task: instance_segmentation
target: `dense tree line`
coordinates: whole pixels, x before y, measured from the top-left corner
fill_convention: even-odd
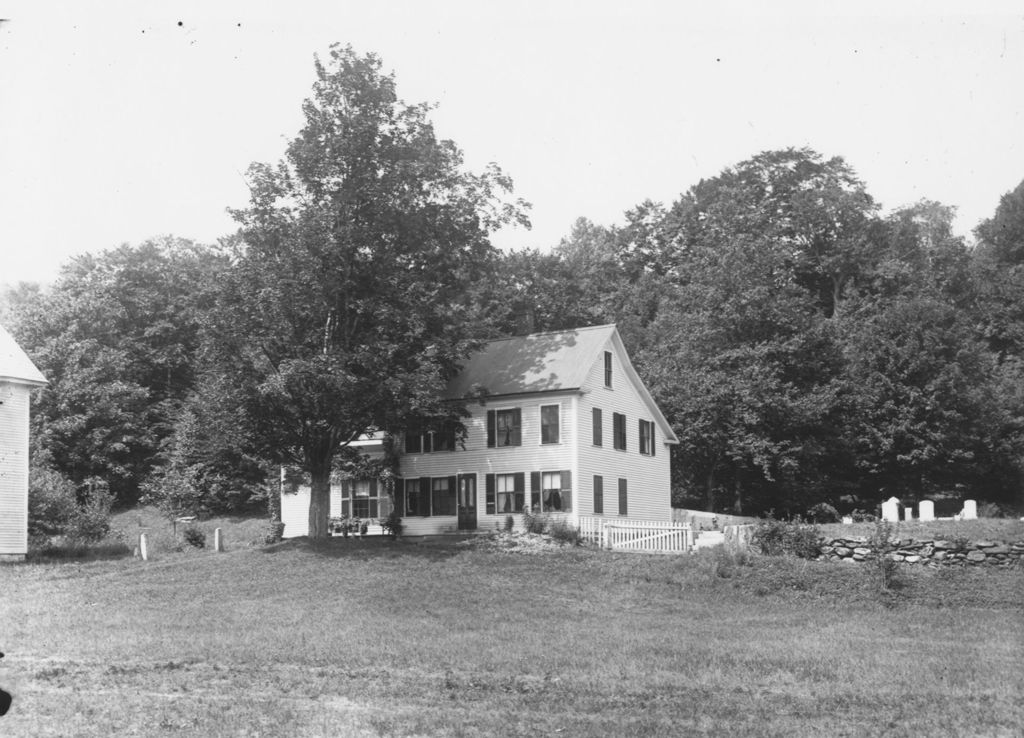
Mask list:
[[[279,164],[252,166],[250,205],[236,212],[240,232],[213,246],[168,237],[72,260],[48,290],[23,284],[0,300],[0,315],[51,382],[37,397],[33,422],[34,460],[49,489],[73,484],[83,504],[102,487],[126,505],[146,496],[191,509],[234,509],[258,497],[274,463],[299,463],[312,475],[316,492],[311,531],[326,527],[327,475],[338,460],[354,460],[346,444],[368,430],[398,430],[427,419],[458,423],[461,409],[439,402],[441,389],[465,357],[487,337],[616,322],[635,362],[681,439],[672,456],[675,503],[738,512],[801,513],[816,502],[869,509],[886,496],[974,498],[1019,508],[1024,480],[1024,183],[1004,196],[971,245],[952,233],[953,209],[927,200],[884,215],[849,164],[802,148],[761,153],[693,186],[670,205],[645,201],[626,212],[624,225],[607,227],[581,219],[552,250],[499,253],[489,243],[489,232],[509,222],[525,223],[526,204],[511,198],[511,182],[495,166],[480,174],[465,172],[458,147],[435,137],[426,106],[405,105],[376,57],[336,46],[326,63],[317,62],[317,82],[304,110],[307,121]]]

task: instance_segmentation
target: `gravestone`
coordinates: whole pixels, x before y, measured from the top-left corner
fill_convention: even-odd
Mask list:
[[[913,520],[913,506],[906,506],[904,509],[904,518],[907,522]]]
[[[975,500],[965,500],[963,509],[961,514],[963,520],[972,520],[977,519],[977,509]]]
[[[895,497],[892,497],[881,504],[883,521],[896,523],[899,522],[899,499]]]
[[[929,500],[924,500],[919,503],[919,517],[922,522],[929,522],[935,520],[934,509],[934,502]]]
[[[215,528],[214,537],[214,552],[223,552],[223,541],[221,528]]]
[[[844,516],[842,519],[842,524],[846,525],[850,525],[854,522],[852,516]]]

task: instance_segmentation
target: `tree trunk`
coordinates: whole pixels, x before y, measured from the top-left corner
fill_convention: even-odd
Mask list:
[[[742,515],[742,495],[741,474],[739,469],[737,469],[735,481],[734,494],[734,501],[733,510],[735,515]]]
[[[329,460],[327,463],[316,464],[310,469],[311,479],[311,488],[308,523],[308,536],[312,539],[320,539],[328,537],[328,520],[330,513],[330,486],[331,464]]]
[[[706,480],[706,511],[713,511],[714,501],[715,469],[715,463],[711,463]]]

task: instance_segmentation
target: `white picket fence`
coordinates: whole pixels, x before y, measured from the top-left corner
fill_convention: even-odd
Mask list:
[[[685,553],[692,550],[694,543],[691,525],[671,522],[631,520],[627,519],[608,519],[599,517],[581,516],[579,522],[581,537],[602,547],[617,551],[656,553]]]

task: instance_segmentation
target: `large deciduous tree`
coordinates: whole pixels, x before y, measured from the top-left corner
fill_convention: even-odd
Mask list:
[[[465,172],[460,150],[451,141],[438,139],[428,118],[429,105],[408,105],[398,99],[393,76],[382,72],[380,59],[335,45],[325,64],[318,58],[312,96],[304,103],[305,124],[277,165],[257,164],[250,168],[251,204],[235,213],[242,235],[231,277],[224,284],[214,336],[221,368],[232,378],[236,397],[264,453],[273,460],[300,465],[311,477],[310,536],[327,535],[330,477],[337,456],[351,454],[350,443],[366,432],[394,430],[424,419],[458,418],[460,409],[443,402],[442,390],[480,336],[469,287],[488,277],[496,257],[488,233],[511,220],[525,224],[525,202],[510,200],[511,182],[493,163],[482,175]]]

